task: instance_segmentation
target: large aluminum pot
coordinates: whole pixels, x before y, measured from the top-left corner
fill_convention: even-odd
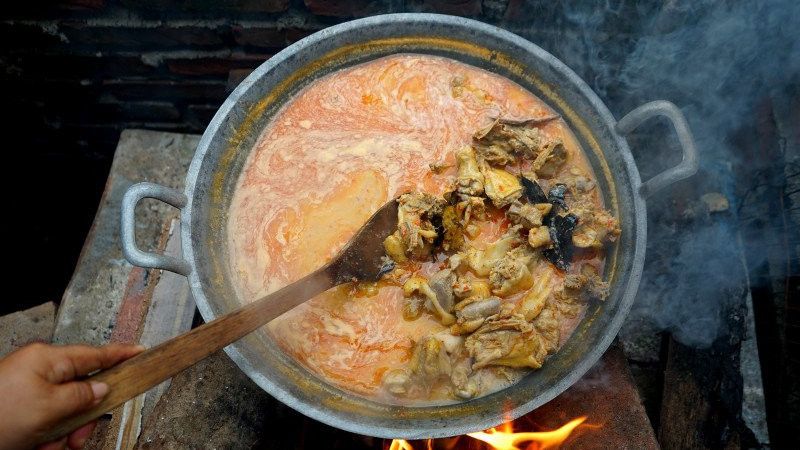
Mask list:
[[[203,135],[187,175],[185,193],[146,183],[135,185],[125,195],[121,228],[125,255],[135,265],[169,270],[187,276],[200,312],[207,322],[240,306],[228,264],[227,213],[242,168],[261,131],[280,106],[311,81],[339,69],[394,53],[418,53],[446,56],[510,78],[544,100],[566,120],[587,153],[608,207],[621,219],[622,237],[608,256],[606,272],[613,283],[609,300],[589,305],[586,316],[567,343],[540,370],[532,372],[515,385],[485,397],[454,405],[419,407],[390,406],[361,398],[324,382],[281,351],[262,329],[224,349],[237,365],[265,391],[304,414],[335,427],[366,435],[410,439],[450,436],[492,427],[535,409],[567,389],[594,364],[612,342],[633,302],[643,267],[646,236],[646,197],[662,188],[696,172],[696,152],[686,121],[674,104],[663,101],[646,104],[617,121],[593,91],[573,71],[543,49],[507,31],[472,20],[434,14],[395,14],[366,18],[327,28],[286,48],[255,70],[225,101]],[[683,150],[683,162],[642,183],[624,136],[645,120],[659,115],[671,120]],[[183,260],[139,251],[134,242],[134,206],[144,197],[159,199],[181,209]]]

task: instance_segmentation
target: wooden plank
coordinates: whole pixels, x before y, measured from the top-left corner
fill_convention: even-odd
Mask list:
[[[142,344],[149,348],[190,329],[195,311],[195,305],[185,277],[168,272],[163,272],[152,291],[138,343]],[[122,409],[122,413],[111,422],[108,431],[111,437],[116,433],[114,448],[120,450],[134,449],[138,439],[142,424],[170,384],[168,380],[125,403]],[[180,222],[174,219],[166,236],[168,238],[164,253],[178,258],[182,255],[180,237]]]

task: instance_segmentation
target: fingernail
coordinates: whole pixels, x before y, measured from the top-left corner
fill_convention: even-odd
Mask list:
[[[140,352],[146,350],[146,347],[143,345],[137,345],[136,344],[135,349]]]
[[[107,394],[109,390],[109,386],[105,383],[99,382],[90,382],[91,387],[95,400],[99,400],[103,398]]]

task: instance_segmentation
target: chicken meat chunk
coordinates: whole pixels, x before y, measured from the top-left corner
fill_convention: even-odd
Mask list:
[[[506,211],[506,215],[513,224],[518,224],[527,229],[531,229],[541,226],[543,218],[549,214],[552,209],[552,204],[548,203],[535,204],[523,203],[519,201],[514,201]]]
[[[442,341],[433,336],[427,336],[422,338],[415,344],[412,356],[409,362],[409,367],[415,380],[426,385],[431,385],[441,378],[450,376],[451,370],[451,363],[450,358]]]
[[[457,165],[458,169],[456,183],[456,188],[458,193],[469,196],[481,196],[484,192],[484,176],[481,172],[476,157],[475,152],[472,147],[467,146],[462,148],[456,152]]]
[[[437,317],[443,325],[452,325],[455,321],[455,317],[451,314],[453,306],[453,293],[450,284],[455,277],[448,269],[449,274],[440,276],[441,272],[433,277],[430,284],[424,277],[415,276],[408,279],[403,286],[403,291],[406,301],[403,314],[406,320],[414,320],[419,317],[425,308]]]
[[[575,246],[581,248],[599,248],[608,242],[615,242],[621,233],[619,222],[611,213],[598,206],[585,196],[581,196],[572,204],[571,211],[578,219],[578,226],[574,231],[572,237],[572,241]]]
[[[547,354],[547,351],[541,338],[532,324],[528,323],[522,315],[516,314],[505,315],[499,314],[489,318],[472,334],[465,339],[465,347],[474,361],[472,368],[475,370],[490,366],[505,366],[515,368],[521,368],[526,367],[536,369],[540,368]]]
[[[434,217],[441,216],[444,206],[444,200],[426,193],[415,192],[401,195],[398,200],[398,228],[397,233],[384,240],[384,246],[391,256],[401,250],[403,254],[415,259],[420,259],[430,255],[432,244],[439,235],[431,221]]]
[[[502,208],[512,203],[520,198],[523,193],[523,188],[518,178],[510,173],[502,169],[494,168],[488,165],[484,164],[481,169],[485,180],[485,194],[497,208]]]
[[[527,264],[531,262],[532,257],[522,248],[507,252],[504,257],[496,261],[493,265],[490,271],[489,277],[492,287],[492,292],[496,295],[505,297],[530,288],[533,283],[533,278]]]
[[[532,164],[533,169],[537,176],[546,179],[554,177],[568,160],[568,153],[561,140],[554,140],[546,143]]]
[[[475,148],[479,156],[488,163],[501,166],[515,161],[515,153],[525,158],[534,159],[548,140],[545,134],[538,128],[532,127],[527,123],[513,124],[498,118],[493,123],[480,130],[473,136]]]
[[[456,319],[456,323],[452,325],[450,330],[453,335],[461,335],[471,333],[480,327],[488,317],[498,314],[501,308],[501,300],[497,297],[479,298],[481,297],[472,297],[457,304],[455,309]]]

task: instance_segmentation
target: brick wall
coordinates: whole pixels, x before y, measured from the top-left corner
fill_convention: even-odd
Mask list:
[[[201,132],[234,83],[283,47],[322,28],[355,17],[388,12],[419,11],[466,15],[548,41],[565,27],[565,12],[557,2],[529,0],[291,0],[181,0],[66,0],[45,7],[16,4],[0,15],[0,79],[5,97],[9,98],[21,124],[34,126],[42,141],[59,142],[93,153],[109,154],[121,128],[140,127],[171,131]],[[636,20],[621,21],[608,14],[596,28],[597,39],[614,39],[610,32],[627,31]],[[643,17],[631,1],[620,1],[617,7],[629,17]],[[575,53],[573,48],[560,53]]]
[[[45,300],[57,300],[68,280],[97,205],[120,131],[126,128],[144,128],[167,131],[201,133],[232,87],[254,68],[287,45],[328,26],[353,18],[382,13],[416,11],[464,15],[511,29],[546,48],[575,68],[586,80],[602,80],[587,62],[599,57],[591,44],[601,42],[621,51],[600,56],[623,58],[626,40],[659,1],[648,7],[632,0],[614,0],[605,5],[609,11],[595,14],[593,2],[575,2],[574,6],[544,0],[58,0],[42,2],[9,2],[0,13],[0,97],[7,112],[0,125],[4,140],[4,161],[11,170],[2,178],[4,187],[16,194],[7,197],[7,209],[23,221],[5,221],[6,231],[14,235],[10,249],[20,264],[10,275],[30,278],[30,296],[0,304],[0,312]],[[590,28],[582,25],[587,14],[594,18]],[[31,274],[30,266],[44,273]]]

